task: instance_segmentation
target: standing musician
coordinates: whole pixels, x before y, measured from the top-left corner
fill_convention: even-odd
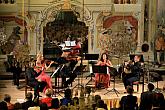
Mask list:
[[[102,80],[105,88],[108,88],[109,87],[110,75],[111,74],[102,74],[96,73],[95,76],[95,84],[96,88],[98,85],[96,85],[100,82],[100,78]],[[96,65],[105,66],[112,67],[113,66],[110,60],[108,60],[108,57],[106,53],[103,53],[101,56],[101,58],[97,63]]]
[[[124,70],[127,70],[128,73],[125,72],[127,71],[124,71],[125,75],[123,77],[123,82],[126,90],[127,85],[128,86],[133,86],[133,82],[138,81],[139,81],[140,77],[140,73],[142,72],[142,68],[141,67],[143,63],[140,62],[141,56],[142,55],[135,55],[134,57],[134,61],[129,61],[125,63],[125,67]],[[128,72],[129,71],[131,72]]]
[[[69,54],[74,55],[79,55],[80,54],[81,44],[81,39],[79,38],[76,39],[76,44],[72,49],[71,53]]]
[[[35,78],[40,82],[41,81],[43,81],[47,83],[47,85],[44,89],[44,93],[47,88],[51,88],[52,90],[52,84],[51,79],[49,75],[45,73],[45,70],[49,69],[50,67],[54,62],[55,61],[51,61],[49,65],[47,66],[45,61],[44,63],[44,59],[42,54],[41,53],[37,54],[37,59],[36,64],[34,68],[34,69],[39,75],[39,76]]]
[[[165,58],[164,57],[164,49],[165,51],[164,47],[165,49],[165,44],[163,35],[159,34],[155,42],[155,48],[157,57],[157,61],[160,66],[162,60],[161,57]]]

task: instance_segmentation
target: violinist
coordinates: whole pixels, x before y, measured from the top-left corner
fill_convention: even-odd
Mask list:
[[[42,81],[47,83],[47,84],[43,91],[44,91],[48,88],[52,89],[52,84],[50,76],[47,74],[46,74],[45,70],[49,69],[50,67],[54,62],[55,61],[51,61],[49,65],[47,66],[45,61],[44,63],[44,59],[42,54],[41,53],[41,52],[37,54],[37,59],[36,64],[34,68],[35,71],[39,74],[38,77],[35,78],[40,82]]]
[[[125,65],[126,67],[124,68],[130,71],[130,73],[125,75],[124,77],[123,75],[123,82],[126,90],[127,86],[133,86],[133,82],[138,81],[139,81],[140,77],[140,74],[142,71],[141,65],[144,64],[140,62],[141,56],[139,55],[135,55],[134,57],[134,61],[130,61],[125,63]]]

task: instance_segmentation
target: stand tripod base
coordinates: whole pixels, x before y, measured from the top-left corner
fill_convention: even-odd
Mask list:
[[[58,96],[64,97],[59,93],[61,93],[65,91],[65,88],[60,87],[57,87],[53,88],[53,93],[54,91],[53,96],[57,97]]]
[[[163,89],[159,88],[159,83],[158,85],[159,81],[157,81],[157,88],[155,88],[155,92],[162,92],[162,90]]]
[[[110,90],[107,90],[107,91],[104,95],[108,94],[110,92],[115,92],[118,98],[118,94],[121,94],[114,88]]]
[[[80,84],[78,84],[74,86],[73,89],[76,88],[82,88],[80,87],[84,88],[84,86]]]
[[[96,81],[91,77],[90,80],[84,85],[91,85],[88,83]]]

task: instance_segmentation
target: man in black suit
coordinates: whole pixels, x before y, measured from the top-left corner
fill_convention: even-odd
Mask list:
[[[121,99],[119,105],[120,103],[120,109],[118,110],[138,110],[137,99],[137,97],[135,96],[133,96],[133,91],[134,91],[132,87],[131,86],[127,86],[127,90],[126,88],[128,95],[127,96],[123,96]]]
[[[16,67],[16,72],[15,70],[16,75],[15,76],[15,81],[18,89],[19,85],[19,81],[21,72],[22,74],[22,69],[20,64],[21,63],[17,62]]]
[[[149,83],[148,86],[148,91],[141,93],[141,102],[140,103],[139,110],[151,110],[151,109],[153,105],[153,103],[154,99],[153,101],[154,93],[156,92],[153,91],[154,87],[155,86],[151,83]]]
[[[135,55],[133,61],[131,61],[125,64],[127,69],[129,68],[131,72],[131,73],[128,74],[122,77],[124,78],[122,79],[126,90],[127,86],[132,86],[133,88],[133,82],[138,81],[139,81],[141,72],[142,72],[142,67],[141,69],[142,62],[140,61],[141,57],[140,55]]]

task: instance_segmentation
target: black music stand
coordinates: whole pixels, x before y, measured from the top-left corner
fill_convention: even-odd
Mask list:
[[[59,82],[59,78],[57,78],[58,77],[60,72],[61,72],[61,71],[64,68],[65,64],[63,64],[57,67],[57,69],[50,75],[51,78],[55,77],[55,87],[57,91],[55,91],[55,96],[58,97],[56,96],[57,92],[59,96],[64,97],[60,93],[61,91],[59,89],[60,88],[60,82]],[[62,87],[63,87],[63,84]],[[61,82],[62,83],[62,82]],[[63,90],[62,91],[63,91]]]
[[[98,60],[99,56],[99,54],[85,54],[85,60],[88,60],[88,64],[94,65],[96,60]],[[88,85],[91,81],[92,83],[92,76],[94,76],[94,75],[93,71],[92,73],[89,73],[91,74],[86,77],[87,80],[87,77],[90,77],[90,80],[85,84]]]
[[[108,67],[107,66],[93,65],[92,64],[92,69],[93,73],[98,73],[99,75],[99,82],[100,80],[100,74],[108,74],[109,72],[108,71]],[[97,86],[97,85],[96,84],[96,86]]]
[[[116,90],[115,85],[115,81],[116,81],[115,77],[116,77],[118,73],[116,69],[117,68],[109,67],[109,72],[112,77],[113,75],[114,82],[113,80],[114,84],[113,82],[113,88],[111,90],[107,90],[107,91],[104,95],[108,94],[110,92],[115,92],[118,98],[118,94],[120,94],[119,91]]]
[[[74,86],[73,89],[77,87],[79,88],[79,86],[83,87],[82,83],[81,85],[80,83],[80,79],[79,75],[81,75],[83,70],[85,69],[86,65],[82,65],[78,66],[72,71],[78,75],[78,81],[77,85]]]
[[[89,64],[93,64],[94,62],[91,61],[98,60],[99,56],[99,54],[85,54],[85,60],[88,60],[89,62]]]

